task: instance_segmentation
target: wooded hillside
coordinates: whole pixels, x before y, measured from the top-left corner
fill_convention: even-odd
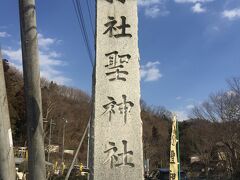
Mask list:
[[[239,88],[234,91],[235,83],[239,82],[235,79],[231,84],[233,86],[231,93],[224,93],[211,96],[211,102],[207,103],[195,108],[193,112],[193,119],[179,123],[180,137],[181,164],[183,168],[189,170],[193,168],[190,159],[193,155],[200,158],[199,166],[206,170],[204,174],[209,173],[209,167],[215,173],[220,172],[225,175],[230,174],[239,174],[240,160],[240,149],[239,136],[240,132],[239,119],[240,110],[239,106],[240,102]],[[81,90],[56,84],[45,79],[41,79],[41,84],[43,108],[45,139],[46,146],[48,142],[50,122],[51,118],[56,125],[53,125],[52,144],[59,145],[60,149],[59,154],[55,154],[50,158],[60,158],[62,145],[64,121],[66,121],[65,149],[76,149],[81,138],[84,130],[90,117],[91,101],[91,97],[86,93]],[[150,159],[150,165],[151,169],[158,166],[164,167],[168,167],[169,163],[170,134],[171,130],[171,113],[163,107],[151,107],[142,101],[141,106],[142,110],[141,114],[143,126],[144,158]],[[27,142],[27,133],[25,113],[23,82],[22,73],[15,68],[11,66],[5,60],[4,67],[10,114],[14,143],[15,146],[26,146]],[[87,155],[87,136],[78,156],[79,161],[86,163]],[[216,108],[225,108],[226,111],[222,111],[223,114],[215,115],[221,110]],[[65,156],[70,162],[72,157]],[[219,158],[219,153],[225,157]],[[219,116],[223,119],[216,120]]]

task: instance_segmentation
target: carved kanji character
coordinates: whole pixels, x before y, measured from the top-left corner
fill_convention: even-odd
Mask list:
[[[134,105],[135,104],[130,101],[125,100],[127,99],[127,96],[126,95],[122,95],[123,101],[122,103],[118,104],[120,113],[124,115],[124,121],[126,124],[127,120],[127,115],[131,110],[131,109]]]
[[[124,4],[125,2],[125,0],[117,0]],[[113,3],[113,0],[105,0],[111,3]]]
[[[120,158],[119,158],[119,162],[115,165],[118,167],[124,165],[125,165],[129,166],[134,167],[134,163],[132,163],[132,158],[131,158],[133,155],[133,151],[128,151],[127,148],[127,141],[125,140],[122,141],[124,147],[123,149],[123,153],[119,153],[118,156],[118,157],[121,157],[121,161],[120,163]]]
[[[114,26],[118,23],[117,22],[114,17],[110,16],[108,16],[108,18],[110,21],[104,25],[109,28],[102,34],[106,34],[109,33],[109,37],[112,37],[113,35],[113,31],[116,31],[118,29]]]
[[[175,173],[171,173],[170,171],[170,175],[168,176],[170,176],[170,180],[175,180],[176,178],[176,174]]]
[[[174,151],[172,150],[171,149],[170,156],[170,163],[175,163],[174,159],[176,155]]]
[[[115,142],[110,142],[109,141],[108,146],[110,145],[110,147],[106,147],[106,151],[105,149],[104,153],[108,153],[107,159],[105,160],[103,164],[110,162],[110,166],[111,168],[115,167],[126,166],[134,167],[134,163],[132,161],[133,151],[128,151],[127,146],[127,141],[125,140],[122,141],[123,147],[123,151],[122,153],[118,153],[118,149]]]
[[[108,32],[109,36],[109,37],[113,37],[114,36],[115,38],[124,37],[132,37],[132,35],[128,33],[126,33],[126,29],[131,27],[130,25],[126,23],[126,18],[125,16],[121,16],[121,21],[122,21],[120,26],[115,27],[115,26],[117,23],[117,22],[114,17],[110,16],[108,16],[108,18],[110,21],[103,25],[108,28],[107,29],[103,34],[107,34]],[[116,33],[115,35],[114,32],[118,29],[122,32],[118,34]]]
[[[110,147],[105,150],[104,153],[108,153],[108,157],[107,158],[104,162],[103,164],[105,164],[110,161],[110,165],[112,169],[113,168],[118,160],[118,155],[117,157],[116,153],[118,149],[115,144],[114,142],[109,142]]]
[[[128,75],[128,72],[120,69],[124,68],[124,64],[129,62],[129,59],[132,57],[128,54],[120,55],[119,56],[117,51],[113,51],[113,52],[105,54],[106,57],[108,57],[108,64],[104,66],[107,67],[110,71],[106,73],[107,76],[116,75],[109,79],[109,81],[119,80],[126,81],[126,77],[125,79],[124,75]]]
[[[112,114],[115,114],[115,110],[114,109],[117,103],[116,102],[114,98],[109,96],[108,98],[110,101],[111,102],[105,105],[103,105],[103,108],[105,108],[105,112],[102,114],[106,113],[109,113],[109,121],[111,121],[111,118]]]
[[[128,113],[132,110],[131,109],[134,105],[134,103],[130,101],[127,101],[127,97],[126,95],[122,95],[123,101],[121,103],[117,103],[113,97],[109,97],[107,98],[111,101],[107,104],[103,105],[103,107],[105,110],[106,111],[102,113],[104,114],[108,112],[109,114],[109,121],[111,121],[112,115],[113,114],[115,114],[115,107],[118,107],[119,113],[123,114],[124,119],[124,123],[128,122],[127,121],[127,117]]]

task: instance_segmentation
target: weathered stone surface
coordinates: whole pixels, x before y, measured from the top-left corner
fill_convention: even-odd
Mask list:
[[[140,116],[140,73],[138,45],[138,37],[137,28],[138,24],[137,13],[137,0],[97,0],[97,22],[96,45],[96,63],[94,79],[94,88],[93,92],[94,98],[94,111],[93,118],[91,122],[90,157],[90,166],[92,173],[90,177],[91,180],[139,180],[143,179],[142,129],[142,122]]]
[[[1,56],[1,51],[0,53],[0,179],[3,180],[14,180],[16,179],[14,155],[13,150],[13,146],[12,133],[11,129],[9,111],[8,107],[7,94],[6,90],[4,73],[2,57]]]

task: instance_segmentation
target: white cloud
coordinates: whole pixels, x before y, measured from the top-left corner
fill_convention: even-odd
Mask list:
[[[181,96],[177,96],[176,99],[177,100],[181,100],[183,98]]]
[[[177,115],[177,119],[180,121],[188,120],[190,117],[191,112],[192,108],[196,107],[192,104],[190,104],[186,106],[182,108],[183,107],[179,108],[178,108],[172,111],[173,113]]]
[[[233,97],[237,95],[237,93],[231,90],[230,90],[225,93],[229,96],[233,96]]]
[[[51,51],[50,53],[49,51],[49,55],[54,58],[56,58],[61,57],[61,53],[59,53],[55,51]]]
[[[205,3],[214,1],[216,0],[175,0],[176,3]]]
[[[156,4],[160,4],[162,0],[138,0],[138,5],[143,6],[148,6]]]
[[[231,20],[235,20],[239,18],[240,18],[240,8],[234,8],[236,9],[228,10],[223,11],[222,15],[223,17],[228,19]]]
[[[192,11],[195,13],[201,13],[206,12],[206,9],[202,7],[202,4],[201,3],[197,3],[192,7]]]
[[[216,26],[212,26],[212,30],[216,31],[220,31],[220,28],[219,27],[215,25]]]
[[[44,52],[40,50],[39,53],[39,54],[41,65],[46,66],[62,66],[66,64],[62,61],[58,59],[55,58],[57,57],[52,56],[52,52]]]
[[[186,109],[190,110],[194,108],[195,106],[192,104],[190,104],[186,106]]]
[[[182,4],[186,3],[190,4],[194,4],[191,9],[193,13],[202,13],[207,11],[207,9],[202,7],[202,4],[207,3],[209,3],[214,1],[216,0],[173,0],[177,3],[181,3]]]
[[[0,26],[0,29],[6,29],[8,27],[6,26]]]
[[[40,48],[48,49],[50,45],[54,45],[52,44],[56,43],[57,40],[52,38],[46,38],[41,34],[39,32],[38,37],[38,44]]]
[[[164,9],[157,5],[153,6],[152,6],[145,9],[145,15],[149,17],[155,18],[159,16],[165,16],[169,14],[170,12],[165,9]]]
[[[158,16],[159,16],[160,12],[160,8],[158,6],[154,6],[152,7],[146,8],[145,13],[145,15],[150,17],[154,18]]]
[[[178,115],[177,116],[177,120],[180,121],[188,120],[188,118],[189,120],[188,115],[186,111],[174,111],[174,114]]]
[[[20,48],[16,50],[14,50],[10,48],[6,49],[3,49],[2,51],[4,56],[5,55],[6,56],[17,63],[17,64],[21,63],[22,59],[22,53]]]
[[[149,82],[150,81],[155,81],[161,78],[162,77],[162,73],[161,75],[160,71],[157,66],[160,64],[158,61],[154,61],[156,62],[149,62],[145,65],[141,66],[141,78],[145,81]]]
[[[144,8],[144,12],[147,17],[155,18],[159,16],[165,16],[169,14],[170,12],[166,9],[166,5],[165,5],[167,0],[139,0],[138,3],[139,6]]]
[[[12,36],[6,32],[0,32],[0,38],[4,38]]]
[[[56,69],[55,67],[51,66],[42,66],[41,64],[41,76],[53,81],[58,83],[61,84],[66,84],[70,82],[71,80],[71,79],[64,76],[62,72]]]
[[[61,54],[55,51],[53,46],[57,44],[58,40],[50,38],[46,38],[42,35],[40,33],[39,38],[39,52],[40,64],[41,76],[46,78],[49,80],[54,81],[60,84],[66,84],[72,80],[66,77],[65,77],[62,71],[58,70],[61,67],[66,65],[66,63],[62,60],[61,59]],[[22,54],[20,46],[17,50],[11,49],[12,48],[3,49],[3,55],[5,55],[11,61],[12,61],[15,66],[19,68],[22,64]]]

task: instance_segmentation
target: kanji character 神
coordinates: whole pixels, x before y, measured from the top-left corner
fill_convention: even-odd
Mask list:
[[[122,95],[123,101],[123,103],[118,104],[120,113],[123,114],[124,118],[124,121],[126,124],[127,120],[127,115],[131,110],[131,109],[134,105],[135,104],[130,101],[125,100],[127,99],[127,96],[126,95]]]
[[[127,121],[127,115],[131,110],[131,109],[134,105],[134,103],[130,101],[127,101],[127,97],[126,95],[122,95],[123,101],[122,103],[117,103],[113,97],[108,97],[108,98],[110,101],[110,103],[103,105],[103,107],[105,110],[103,114],[107,113],[108,111],[109,115],[109,121],[111,121],[112,115],[112,113],[115,114],[115,107],[118,107],[119,112],[122,114],[123,114],[124,119],[124,123],[128,122]]]
[[[108,97],[108,98],[111,102],[105,105],[103,105],[103,107],[105,110],[105,112],[103,114],[108,112],[109,114],[109,121],[111,121],[111,118],[112,114],[115,114],[115,110],[114,109],[116,104],[117,104],[114,98],[109,96]]]

